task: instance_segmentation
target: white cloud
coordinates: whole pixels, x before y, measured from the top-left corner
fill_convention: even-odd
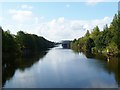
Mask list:
[[[64,19],[65,21],[64,17],[60,17],[58,20],[59,23],[64,23]]]
[[[85,0],[86,4],[89,5],[95,5],[101,2],[119,2],[119,0]]]
[[[78,38],[84,36],[87,30],[93,31],[92,30],[97,24],[101,30],[105,26],[103,25],[109,24],[110,24],[110,23],[112,19],[113,18],[107,17],[102,18],[104,19],[88,20],[68,20],[63,17],[60,17],[56,19],[54,19],[50,21],[44,22],[46,21],[40,21],[45,18],[43,16],[39,17],[34,16],[32,12],[33,11],[13,10],[9,10],[9,11],[11,14],[13,19],[18,22],[19,26],[16,26],[16,30],[21,30],[25,31],[29,33],[33,33],[44,37],[49,40],[54,41],[67,40],[65,39],[69,40],[73,40],[74,38]],[[28,23],[26,24],[25,22],[27,21]],[[20,25],[19,23],[20,21]],[[12,28],[11,29],[12,31]],[[13,29],[14,31],[14,28]]]
[[[2,23],[3,18],[4,17],[0,16],[0,23]]]
[[[86,2],[92,2],[90,3],[95,2],[103,2],[105,0],[86,0]],[[107,1],[108,0],[106,0],[106,1]]]
[[[35,23],[37,24],[39,22],[39,18],[37,17],[35,17]]]
[[[43,36],[48,39],[54,41],[58,41],[66,39],[71,40],[75,39],[73,38],[78,38],[84,36],[87,30],[90,30],[91,31],[97,24],[101,30],[103,29],[104,25],[108,24],[110,23],[112,19],[110,17],[106,17],[102,19],[93,20],[89,21],[85,20],[87,21],[83,20],[67,20],[63,17],[59,17],[61,18],[51,20],[51,21],[43,23],[38,24],[34,30],[36,30],[36,33]]]
[[[110,2],[112,0],[86,0],[86,4],[89,5],[94,5],[100,2]]]
[[[0,16],[0,20],[4,19],[2,18],[4,17]]]
[[[45,18],[46,17],[42,16],[40,18],[41,20]]]
[[[15,10],[11,9],[13,10],[9,10],[9,12],[12,16],[13,19],[18,22],[22,23],[27,21],[33,18],[33,14],[32,11],[22,10]]]
[[[16,23],[23,24],[31,24],[31,22],[34,22],[36,24],[43,20],[44,18],[44,16],[40,16],[38,17],[34,15],[32,11],[28,10],[20,10],[10,9],[9,12],[10,13],[12,18]]]
[[[2,26],[4,19],[3,15],[0,15],[0,26]]]
[[[21,8],[24,9],[32,9],[34,7],[27,5],[21,5]]]
[[[71,6],[68,4],[65,6],[68,8]]]

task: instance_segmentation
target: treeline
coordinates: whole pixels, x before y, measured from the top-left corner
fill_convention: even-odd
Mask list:
[[[90,34],[89,30],[88,29],[85,35],[83,35],[85,36],[78,39],[74,39],[71,44],[71,47],[72,49],[84,52],[96,53],[100,53],[110,55],[115,55],[115,56],[120,54],[120,13],[119,11],[117,15],[116,13],[109,27],[107,26],[109,25],[105,25],[105,26],[101,32],[98,26],[96,26]]]
[[[9,32],[11,31],[3,31],[3,30],[0,26],[0,30],[2,31],[2,51],[3,55],[8,55],[6,54],[12,55],[10,54],[18,55],[26,53],[29,53],[37,51],[45,50],[54,46],[54,42],[49,41],[42,37],[38,36],[34,34],[29,34],[22,31],[17,32],[17,35],[14,35]]]

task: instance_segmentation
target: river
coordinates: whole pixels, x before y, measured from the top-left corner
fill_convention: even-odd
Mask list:
[[[118,66],[119,63],[120,65],[120,61],[119,58],[115,58],[109,59],[105,57],[99,55],[88,57],[88,56],[84,54],[79,52],[79,53],[72,51],[74,50],[68,49],[63,49],[60,45],[59,47],[51,48],[51,49],[40,53],[35,55],[31,55],[25,58],[19,58],[17,59],[11,58],[8,63],[7,61],[4,65],[3,72],[3,87],[6,88],[115,88],[119,86],[120,84],[120,78],[119,80],[120,72]],[[15,62],[11,62],[13,59],[14,61]]]

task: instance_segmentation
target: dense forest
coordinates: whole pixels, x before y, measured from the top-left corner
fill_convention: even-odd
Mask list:
[[[100,53],[106,55],[118,56],[120,53],[120,10],[117,15],[116,13],[109,27],[107,26],[109,25],[105,25],[105,28],[104,26],[103,30],[100,31],[99,27],[97,26],[91,31],[93,32],[89,32],[89,31],[88,29],[86,33],[83,37],[76,39],[74,39],[71,43],[71,47],[74,51],[75,50],[83,52],[87,53],[85,52],[96,53]]]
[[[17,32],[17,35],[14,35],[9,32],[11,31],[4,31],[0,26],[0,30],[2,30],[2,50],[3,56],[12,55],[22,55],[22,54],[34,52],[39,51],[45,50],[54,46],[54,42],[49,41],[42,37],[38,36],[34,34],[29,34],[22,31]]]
[[[16,69],[25,70],[23,69],[28,68],[30,67],[41,58],[43,58],[46,54],[48,49],[54,47],[54,44],[56,43],[47,40],[44,38],[40,36],[38,36],[34,34],[29,34],[22,31],[17,32],[17,35],[15,35],[11,34],[9,30],[8,31],[4,31],[1,26],[0,29],[2,33],[2,76],[5,76],[3,77],[2,78],[2,84],[4,87],[5,82],[11,78],[14,74]]]

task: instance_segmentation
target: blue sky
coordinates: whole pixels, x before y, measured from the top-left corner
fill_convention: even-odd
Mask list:
[[[66,39],[70,39],[71,40],[75,38],[78,38],[84,35],[87,29],[91,30],[90,31],[97,25],[98,25],[101,31],[105,24],[107,24],[109,25],[115,13],[117,13],[118,7],[118,3],[116,2],[72,2],[48,2],[43,2],[45,3],[39,2],[10,2],[12,3],[5,2],[1,2],[0,5],[0,12],[1,10],[0,17],[0,25],[6,30],[8,29],[12,32],[10,33],[16,34],[17,31],[22,30],[29,33],[33,33],[44,37],[50,40],[54,41],[58,41]]]
[[[118,8],[117,5],[119,3],[115,2],[102,2],[98,4],[94,5],[88,5],[87,3],[83,2],[68,2],[64,3],[66,2],[55,3],[51,2],[43,3],[32,2],[24,3],[20,2],[22,3],[17,2],[19,3],[3,3],[2,8],[2,9],[5,14],[7,13],[6,10],[11,9],[17,9],[19,10],[21,5],[28,5],[32,7],[35,7],[31,10],[37,15],[38,15],[42,16],[40,15],[47,17],[49,19],[51,19],[61,17],[63,16],[68,19],[90,19],[88,20],[93,19],[100,19],[105,17],[103,16],[112,16],[116,13]]]

